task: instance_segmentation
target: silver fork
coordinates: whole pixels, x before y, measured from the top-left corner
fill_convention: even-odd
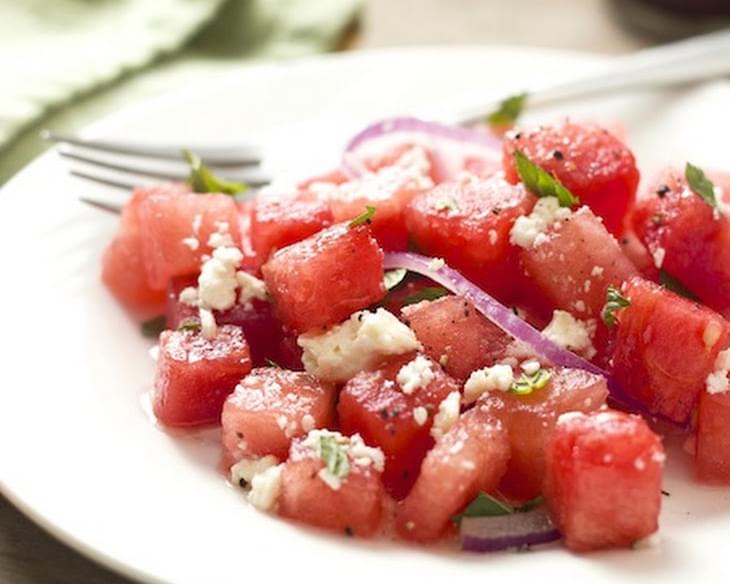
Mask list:
[[[71,163],[70,174],[84,179],[129,191],[150,180],[186,180],[182,152],[184,147],[193,151],[209,166],[228,180],[243,181],[253,187],[263,186],[273,179],[260,166],[266,154],[261,146],[254,144],[218,148],[175,145],[166,146],[129,143],[121,141],[89,139],[43,130],[43,138],[57,144],[57,152]],[[581,77],[540,87],[527,88],[529,107],[535,108],[583,97],[637,89],[677,85],[730,75],[730,29],[695,37],[615,58],[611,65]],[[432,116],[441,121],[469,126],[483,120],[487,112],[498,106],[498,99],[485,103],[481,96],[467,96],[454,103],[448,104]],[[95,197],[82,197],[83,202],[118,213],[125,202],[113,202]]]

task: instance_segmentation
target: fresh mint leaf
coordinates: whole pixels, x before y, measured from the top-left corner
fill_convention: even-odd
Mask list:
[[[319,446],[319,454],[329,473],[336,477],[341,479],[346,477],[349,473],[350,468],[348,456],[344,449],[335,436],[321,436]]]
[[[502,126],[513,125],[524,109],[528,95],[524,92],[508,97],[501,101],[497,109],[487,116],[487,122],[493,126]]]
[[[202,161],[200,157],[189,150],[183,150],[183,155],[190,167],[190,174],[187,180],[193,191],[197,193],[221,193],[230,195],[234,195],[246,191],[249,187],[244,183],[225,180],[215,175]]]
[[[399,268],[391,270],[384,272],[384,284],[387,291],[393,290],[401,284],[404,280],[407,274],[407,270],[403,268]]]
[[[534,391],[543,388],[549,381],[551,377],[551,373],[547,369],[540,368],[539,370],[532,374],[523,373],[518,380],[513,383],[509,389],[509,392],[517,395],[529,395]]]
[[[613,328],[616,324],[616,317],[615,313],[619,310],[628,307],[631,303],[629,299],[623,296],[618,288],[611,286],[609,286],[607,290],[607,301],[603,308],[601,313],[602,319],[608,328]]]
[[[536,497],[517,507],[513,506],[508,503],[483,492],[480,492],[470,504],[459,514],[453,516],[452,521],[458,525],[463,518],[503,516],[527,512],[543,504],[544,500],[542,495]]]
[[[180,322],[177,328],[178,331],[190,331],[199,332],[202,326],[200,320],[196,318],[187,318]]]
[[[160,315],[144,322],[141,325],[141,331],[144,337],[151,338],[157,338],[166,327],[166,318],[164,315]]]
[[[447,295],[449,291],[442,287],[426,287],[406,297],[402,302],[402,306],[406,306],[420,302],[425,300],[432,301]]]
[[[715,209],[719,208],[715,196],[714,185],[706,176],[702,169],[687,162],[685,168],[685,177],[692,191],[705,201],[709,205]]]
[[[697,296],[686,288],[681,282],[663,270],[659,270],[659,281],[662,286],[678,295],[685,297],[693,301],[697,301],[699,300]]]
[[[530,511],[540,506],[544,503],[544,496],[540,495],[528,501],[522,505],[516,508],[516,512],[522,512],[522,513]]]
[[[514,154],[514,158],[518,174],[525,187],[536,196],[541,198],[551,196],[558,198],[560,206],[567,207],[571,207],[580,203],[580,200],[561,184],[559,180],[552,175],[533,163],[519,150],[515,150]]]
[[[350,221],[349,226],[351,228],[361,225],[366,224],[370,224],[374,215],[376,211],[376,208],[372,206],[366,206],[366,211],[360,215],[359,215]]]

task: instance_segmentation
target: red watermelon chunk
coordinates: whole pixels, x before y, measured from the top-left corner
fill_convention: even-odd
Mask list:
[[[406,223],[411,237],[420,250],[431,256],[443,257],[447,263],[490,292],[502,297],[514,291],[517,285],[518,273],[516,249],[510,245],[510,230],[517,217],[530,212],[535,200],[521,185],[514,186],[499,178],[481,179],[473,178],[441,184],[435,188],[413,199],[406,212]]]
[[[638,203],[633,216],[633,225],[638,235],[652,254],[657,265],[679,281],[709,306],[725,316],[730,318],[730,215],[718,211],[689,189],[686,180],[678,170],[669,168],[663,171]]]
[[[604,405],[608,394],[605,378],[580,370],[562,369],[551,371],[552,377],[546,386],[528,395],[520,395],[499,391],[493,391],[483,395],[477,403],[492,415],[502,421],[509,434],[511,450],[511,456],[506,474],[500,488],[506,494],[519,500],[526,500],[536,497],[541,493],[545,472],[545,449],[559,416],[564,413],[573,411],[592,412]]]
[[[476,311],[472,304],[466,299],[455,296],[446,296],[433,301],[425,301],[405,307],[402,312],[404,320],[413,331],[429,357],[442,364],[448,374],[463,381],[474,371],[483,367],[494,364],[503,354],[511,339],[507,334]]]
[[[687,421],[712,370],[719,351],[726,345],[730,329],[730,324],[718,314],[653,283],[639,278],[633,278],[622,293],[632,304],[616,313],[618,321],[612,365],[612,374],[627,394],[641,403],[651,412],[679,423]]]
[[[583,207],[552,226],[530,246],[522,249],[520,259],[537,295],[541,295],[552,307],[568,311],[582,319],[599,317],[606,300],[606,293],[609,286],[618,286],[639,272],[622,252],[616,240],[611,236],[598,218],[587,207]]]
[[[459,385],[441,370],[438,364],[422,356],[430,366],[434,378],[408,395],[397,382],[399,370],[415,358],[412,354],[394,360],[377,370],[360,373],[346,383],[340,395],[338,410],[342,431],[347,434],[359,433],[367,443],[380,447],[386,455],[386,463],[383,480],[387,490],[396,498],[404,497],[415,481],[422,458],[433,443],[430,433],[434,414],[438,411],[439,405],[451,392],[459,392]],[[418,422],[416,408],[427,415]]]
[[[264,278],[277,314],[284,324],[300,332],[304,332],[338,323],[354,312],[381,300],[385,292],[383,281],[383,253],[366,225],[351,228],[346,224],[338,224],[306,239],[277,251],[262,268]]]
[[[398,534],[406,540],[429,541],[437,539],[446,532],[451,524],[451,518],[460,511],[481,491],[494,493],[505,470],[509,456],[509,442],[507,433],[502,424],[488,413],[485,408],[476,407],[461,415],[456,424],[443,435],[425,457],[417,481],[408,495],[402,502],[397,510],[396,527]]]
[[[309,374],[272,367],[256,368],[239,382],[233,393],[229,395],[224,404],[221,419],[226,462],[231,464],[243,458],[259,457],[271,454],[281,460],[286,459],[292,439],[306,435],[310,430],[329,426],[333,423],[336,393],[333,386],[321,382]]]
[[[730,392],[726,392],[711,394],[704,390],[700,395],[697,425],[696,460],[695,464],[698,477],[705,482],[729,485],[730,481],[730,421]]]
[[[199,270],[203,255],[212,253],[212,248],[207,244],[211,234],[227,228],[236,246],[240,245],[239,216],[238,209],[233,198],[222,194],[199,194],[171,189],[151,189],[146,197],[139,202],[137,212],[142,241],[143,255],[148,281],[152,288],[163,290],[171,277],[194,273]]]
[[[260,262],[264,263],[273,251],[302,240],[318,232],[333,223],[333,216],[328,204],[318,200],[308,200],[303,197],[271,198],[259,197],[254,204],[251,219],[251,236],[253,248]]]
[[[660,508],[662,469],[665,456],[659,437],[653,433],[641,417],[616,411],[607,410],[586,415],[577,413],[561,416],[547,450],[547,467],[545,496],[553,521],[563,535],[567,546],[574,551],[587,551],[612,547],[627,547],[657,531]]]
[[[578,124],[567,121],[559,124],[542,126],[535,130],[508,133],[503,144],[503,163],[507,180],[516,184],[519,180],[514,161],[514,150],[520,150],[531,161],[553,175],[597,215],[602,218],[608,230],[615,235],[623,231],[624,217],[634,201],[639,180],[639,172],[633,155],[626,145],[607,130],[594,124]]]
[[[248,345],[240,329],[229,325],[220,327],[216,338],[208,339],[199,333],[190,331],[165,331],[160,335],[158,360],[154,384],[153,403],[154,412],[159,421],[166,426],[193,426],[219,421],[224,401],[238,383],[251,369],[251,363]]]
[[[281,516],[293,519],[307,524],[334,530],[347,535],[372,536],[377,532],[381,524],[383,508],[384,491],[379,472],[374,464],[359,464],[348,454],[349,472],[337,487],[333,488],[322,479],[320,473],[324,467],[323,461],[305,444],[306,440],[295,440],[292,445],[289,459],[282,470],[280,492],[278,503],[278,511]]]

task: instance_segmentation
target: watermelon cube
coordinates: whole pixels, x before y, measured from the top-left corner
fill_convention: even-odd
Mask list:
[[[615,345],[611,368],[613,376],[627,394],[642,404],[651,412],[679,423],[687,422],[705,386],[707,376],[711,373],[718,354],[726,344],[730,330],[730,323],[713,311],[681,297],[654,283],[634,277],[622,293],[632,304],[616,313],[618,324],[616,328]]]
[[[714,393],[713,395],[704,390],[700,396],[697,423],[696,459],[695,464],[698,477],[705,482],[719,484],[730,485],[730,420],[730,392]]]
[[[459,392],[459,385],[441,370],[439,365],[427,357],[410,354],[393,360],[379,369],[361,372],[346,383],[340,395],[338,409],[341,429],[346,434],[359,433],[367,443],[380,447],[386,455],[386,461],[383,481],[388,492],[396,498],[403,498],[416,479],[423,456],[433,443],[430,433],[434,414],[438,411],[439,405],[451,392]],[[430,371],[423,379],[423,384],[410,393],[405,392],[398,380],[401,370],[413,362]]]
[[[669,168],[661,173],[638,203],[633,216],[633,224],[637,234],[652,254],[656,265],[678,280],[706,304],[730,319],[730,214],[718,211],[690,189],[683,175],[677,170]]]
[[[558,178],[563,184],[598,216],[602,218],[607,229],[616,236],[623,231],[625,215],[634,201],[640,176],[634,156],[627,146],[606,129],[594,124],[580,124],[567,121],[554,125],[541,126],[535,130],[508,133],[503,143],[503,164],[507,180],[516,184],[519,180],[514,160],[514,150],[520,150],[532,162]]]
[[[501,491],[514,499],[528,500],[541,494],[545,473],[545,449],[559,416],[569,411],[594,412],[605,404],[608,393],[606,381],[603,377],[575,369],[551,370],[551,378],[547,385],[527,395],[520,395],[499,391],[493,391],[483,395],[477,403],[493,416],[501,420],[509,436],[511,455],[506,473],[500,486]]]
[[[455,296],[446,296],[433,301],[425,301],[405,307],[402,311],[403,319],[414,332],[424,348],[425,353],[443,366],[447,373],[455,378],[463,381],[474,371],[497,362],[503,355],[507,346],[512,341],[509,336],[479,313],[468,300]]]
[[[203,255],[210,254],[213,248],[207,244],[212,233],[227,231],[235,244],[240,246],[239,215],[234,198],[221,194],[200,194],[176,191],[172,189],[150,189],[146,197],[138,203],[137,213],[142,240],[143,254],[149,286],[155,289],[164,289],[170,277],[191,274],[199,271]]]
[[[510,245],[510,230],[517,217],[530,212],[536,199],[521,186],[514,186],[499,178],[481,179],[471,178],[442,184],[429,191],[414,198],[406,210],[406,223],[411,237],[418,248],[429,255],[443,257],[447,263],[490,292],[501,297],[510,294],[517,287],[518,273],[516,249]]]
[[[506,468],[510,453],[508,435],[501,422],[493,417],[483,407],[476,407],[461,415],[457,423],[443,435],[425,457],[417,481],[408,495],[398,506],[396,518],[396,528],[399,535],[407,540],[428,541],[437,539],[449,529],[453,516],[464,509],[480,491],[494,493]]]
[[[660,439],[641,417],[616,411],[606,410],[590,414],[570,413],[560,417],[547,450],[547,465],[545,496],[553,521],[563,535],[567,546],[574,551],[587,551],[612,547],[627,547],[657,531],[660,506],[663,463],[665,458]]]
[[[343,479],[332,481],[325,472],[325,464],[313,450],[309,438],[293,441],[289,459],[282,470],[278,512],[282,516],[308,524],[337,531],[346,535],[373,536],[380,528],[383,511],[384,490],[380,476],[380,465],[368,458],[347,453],[349,471]],[[360,446],[361,453],[369,448]]]
[[[274,367],[256,368],[240,381],[224,403],[221,419],[226,463],[231,464],[243,458],[259,457],[271,454],[281,460],[286,459],[292,439],[305,435],[312,429],[330,426],[334,421],[334,414],[336,394],[334,386],[323,383],[307,373],[290,371]]]
[[[167,426],[194,426],[219,421],[224,401],[238,383],[252,369],[248,345],[240,329],[229,325],[219,327],[217,336],[209,340],[196,331],[164,331],[159,338],[159,354],[154,382],[153,409],[158,421]]]
[[[277,314],[284,324],[299,332],[304,332],[336,324],[355,312],[381,300],[385,292],[383,280],[383,253],[366,225],[351,227],[346,224],[338,224],[306,239],[277,251],[262,268],[262,273]]]

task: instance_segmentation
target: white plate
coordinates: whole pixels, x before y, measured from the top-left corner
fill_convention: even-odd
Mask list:
[[[594,582],[640,579],[646,583],[695,580],[730,581],[726,547],[730,524],[729,490],[704,488],[691,482],[686,458],[678,454],[670,461],[662,518],[662,545],[656,550],[575,556],[562,549],[481,556],[435,551],[392,543],[351,540],[306,529],[254,512],[217,472],[218,448],[214,433],[166,434],[149,421],[140,398],[149,387],[154,367],[137,324],[127,317],[98,282],[100,255],[116,229],[116,219],[75,202],[78,195],[95,191],[95,186],[70,180],[56,154],[41,156],[6,186],[0,198],[0,245],[3,273],[0,294],[2,333],[2,396],[0,404],[0,439],[3,492],[37,522],[77,549],[123,573],[143,579],[184,583],[242,581],[261,575],[298,581],[340,578],[371,581],[401,574],[413,579],[476,581],[505,577],[535,582],[561,574]],[[603,64],[597,56],[499,48],[430,48],[352,54],[240,69],[236,74],[196,83],[192,88],[128,109],[92,129],[92,134],[185,142],[223,142],[276,136],[294,125],[298,132],[271,166],[289,171],[335,160],[336,147],[359,123],[386,114],[407,113],[478,88],[490,96],[524,87],[526,80],[568,75]],[[728,167],[730,84],[723,82],[678,91],[642,94],[563,107],[563,113],[623,120],[644,170],[670,160]]]

